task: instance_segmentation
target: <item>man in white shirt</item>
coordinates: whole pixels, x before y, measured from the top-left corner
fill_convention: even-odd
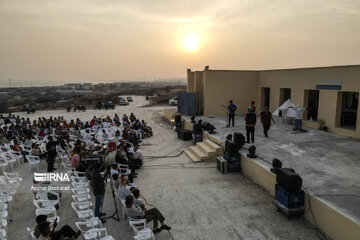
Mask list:
[[[302,123],[303,111],[304,111],[308,108],[303,108],[299,106],[301,105],[297,105],[295,108],[291,106],[291,107],[288,108],[293,108],[295,111],[296,116],[295,117],[295,126],[296,130],[301,131],[302,129]]]

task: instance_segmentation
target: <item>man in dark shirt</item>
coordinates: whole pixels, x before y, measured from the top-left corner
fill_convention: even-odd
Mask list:
[[[272,118],[272,114],[267,106],[265,106],[263,111],[260,114],[261,120],[263,127],[264,131],[264,135],[267,139],[268,135],[268,132],[270,128],[271,124],[271,120],[272,121],[275,123],[274,119]]]
[[[47,171],[50,172],[54,172],[52,171],[57,169],[55,168],[54,167],[54,161],[57,153],[56,148],[56,144],[59,142],[53,141],[53,139],[50,135],[48,138],[49,142],[46,144],[47,154]]]
[[[237,110],[237,106],[234,104],[233,103],[232,99],[231,101],[230,99],[229,104],[227,110],[228,108],[228,114],[229,122],[227,126],[228,127],[229,127],[231,122],[232,120],[232,125],[234,128],[234,123],[235,111]]]
[[[94,196],[95,194],[95,217],[99,217],[100,219],[101,215],[100,210],[104,196],[105,188],[105,182],[106,176],[102,176],[101,171],[101,165],[99,164],[98,163],[95,167],[94,173],[92,175],[91,180],[93,191]],[[103,223],[104,222],[106,221],[101,219]]]
[[[254,143],[254,135],[256,123],[257,116],[256,115],[253,111],[253,109],[250,105],[248,108],[248,113],[245,115],[246,129],[247,138],[246,143],[250,143],[250,135],[251,137],[251,142]]]

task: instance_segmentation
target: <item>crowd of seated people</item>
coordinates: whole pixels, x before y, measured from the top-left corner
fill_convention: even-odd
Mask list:
[[[118,188],[123,187],[125,181],[127,185],[130,179],[132,183],[136,175],[136,170],[142,166],[144,162],[144,158],[141,151],[139,150],[141,139],[153,135],[152,130],[147,125],[144,120],[141,121],[132,114],[130,120],[127,116],[122,118],[122,123],[117,115],[112,119],[108,116],[105,118],[98,118],[95,116],[89,121],[84,122],[79,119],[72,120],[68,123],[63,117],[51,117],[47,118],[43,117],[36,120],[30,121],[30,119],[9,114],[6,116],[0,115],[0,145],[2,146],[6,144],[11,145],[12,150],[21,153],[26,161],[26,155],[36,156],[47,161],[48,172],[55,171],[54,162],[61,148],[67,154],[72,168],[80,172],[84,172],[89,180],[93,175],[94,171],[90,165],[86,165],[83,158],[92,151],[93,145],[98,144],[106,145],[110,142],[114,142],[116,146],[116,154],[113,160],[117,163],[128,166],[131,170],[128,175],[124,176],[116,163],[113,167],[113,171],[112,178],[114,182],[118,181]],[[76,239],[79,234],[74,232],[72,228],[66,225],[58,231],[55,231],[56,224],[51,231],[49,224],[44,217],[37,216],[37,225],[35,231],[38,239]],[[155,218],[146,217],[150,220],[154,220],[155,227]],[[24,151],[25,146],[31,151]],[[164,229],[170,228],[163,224]],[[158,219],[163,223],[163,219]],[[124,200],[127,196],[128,195],[124,195]]]

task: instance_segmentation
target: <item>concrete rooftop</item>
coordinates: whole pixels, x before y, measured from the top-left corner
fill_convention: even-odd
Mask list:
[[[222,175],[215,169],[215,162],[197,163],[192,163],[185,154],[175,158],[156,158],[146,157],[144,167],[138,171],[139,174],[134,183],[140,188],[140,192],[150,204],[154,205],[164,214],[167,224],[172,226],[171,234],[175,240],[206,239],[223,240],[232,239],[265,239],[302,239],[306,240],[317,239],[315,231],[310,229],[305,226],[302,219],[287,220],[285,216],[277,212],[272,197],[258,187],[247,180],[239,173]],[[63,115],[68,119],[76,116],[84,120],[89,119],[94,115],[107,114],[113,117],[114,113],[120,114],[133,112],[137,117],[145,119],[154,130],[154,136],[143,141],[141,149],[145,156],[164,156],[175,155],[186,149],[192,143],[180,141],[170,125],[162,120],[162,107],[140,107],[144,97],[134,97],[134,105],[121,107],[108,111],[95,111],[91,110],[74,114],[63,111],[50,111],[38,112],[33,115],[25,115],[33,119],[42,116],[54,116]],[[26,226],[35,226],[35,207],[32,202],[33,197],[30,191],[32,175],[26,164],[15,169],[25,179],[20,187],[14,203],[13,222],[8,225],[9,240],[27,239]],[[132,239],[132,233],[129,228],[127,220],[122,219],[118,222],[110,219],[103,225],[116,240]],[[71,192],[64,192],[62,200],[61,220],[58,226],[68,224],[75,227],[74,222],[78,220],[70,206],[71,200]],[[110,189],[108,184],[103,211],[110,215],[115,211]],[[156,235],[156,239],[163,240],[172,239],[167,231],[163,231]],[[45,170],[44,164],[40,170]],[[58,172],[64,172],[61,167]],[[262,140],[258,137],[257,142]]]
[[[283,167],[292,168],[303,178],[303,186],[312,194],[326,201],[337,209],[357,222],[360,222],[360,151],[360,140],[342,136],[328,132],[321,131],[304,127],[310,132],[304,133],[292,134],[292,126],[282,123],[282,119],[274,117],[276,124],[272,124],[269,134],[269,138],[264,138],[262,125],[259,118],[255,130],[255,145],[257,149],[257,153],[267,161],[272,162],[273,158],[279,158],[283,163]],[[212,135],[224,142],[227,135],[234,132],[239,132],[246,136],[244,116],[236,116],[235,121],[235,127],[226,127],[227,123],[224,117],[196,117],[212,124],[217,128],[216,133]],[[268,168],[272,168],[269,164],[259,158],[254,161],[258,161]],[[332,195],[356,195],[354,196],[330,196]],[[247,153],[244,148],[240,151]],[[245,147],[252,145],[246,143]]]

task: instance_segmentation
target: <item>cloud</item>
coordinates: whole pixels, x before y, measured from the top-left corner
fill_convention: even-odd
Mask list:
[[[142,0],[132,1],[104,0],[100,1],[96,0],[80,0],[76,1],[70,0],[55,1],[35,0],[2,0],[0,3],[0,18],[9,22],[14,21],[53,28],[60,28],[78,31],[88,31],[96,25],[117,25],[134,21],[142,21],[169,24],[195,24],[206,27],[231,26],[235,24],[250,24],[250,26],[264,26],[302,15],[311,16],[316,19],[319,15],[330,12],[335,15],[340,14],[347,17],[359,17],[360,14],[357,0],[319,0],[315,1],[309,0],[298,1],[278,0],[246,0],[242,1],[230,0],[184,0],[180,1],[158,0]]]

